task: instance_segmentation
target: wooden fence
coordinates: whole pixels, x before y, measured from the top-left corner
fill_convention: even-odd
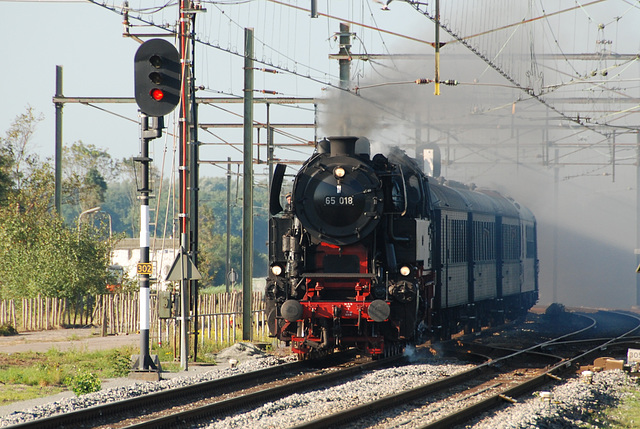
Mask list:
[[[91,326],[98,327],[102,335],[132,334],[139,332],[139,306],[138,293],[122,293],[83,297],[74,304],[67,300],[39,296],[31,299],[23,299],[17,303],[12,300],[0,300],[0,324],[9,323],[20,332],[52,329],[75,326]],[[199,296],[198,332],[200,341],[208,339],[218,343],[233,343],[242,331],[242,292],[233,292]],[[156,295],[151,295],[150,308],[150,340],[161,344],[179,338],[179,324],[175,318],[165,319],[158,319],[157,299]],[[255,291],[252,298],[252,338],[262,340],[267,338],[263,294]]]

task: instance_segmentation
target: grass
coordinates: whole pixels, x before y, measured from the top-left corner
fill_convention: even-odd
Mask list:
[[[219,294],[226,293],[226,288],[225,284],[220,286],[212,286],[205,288],[199,289],[199,293],[204,294]],[[235,283],[234,288],[230,289],[230,291],[241,292],[242,292],[242,285],[236,284]]]
[[[91,351],[77,349],[63,352],[53,348],[44,353],[38,352],[28,352],[8,354],[0,353],[0,406],[19,401],[52,395],[72,389],[72,382],[81,374],[92,374],[101,380],[118,377],[126,377],[130,371],[130,361],[131,355],[140,353],[137,348],[131,346],[114,349]],[[175,361],[171,347],[166,346],[161,348],[154,347],[150,353],[158,355],[161,362],[163,371],[176,372],[180,370],[180,363]],[[222,348],[205,342],[205,345],[199,344],[198,353],[198,362],[207,363],[216,363],[212,356]]]
[[[51,395],[72,389],[74,380],[83,374],[87,377],[91,374],[101,380],[118,377],[126,377],[130,371],[130,359],[132,354],[139,354],[139,349],[133,346],[114,349],[93,351],[77,349],[63,352],[53,348],[45,352],[28,352],[8,354],[0,353],[0,406],[20,401]],[[171,345],[159,348],[153,346],[149,353],[158,355],[161,362],[163,371],[175,372],[180,371],[180,363],[176,361]],[[198,363],[215,364],[214,354],[232,344],[215,344],[211,341],[205,341],[204,345],[198,342]],[[68,340],[74,340],[72,335]]]
[[[631,429],[640,427],[640,390],[634,389],[628,395],[624,396],[620,404],[616,407],[609,408],[598,413],[592,420],[589,428],[593,428],[624,429]]]
[[[130,356],[136,352],[131,346],[117,349],[94,351],[73,350],[65,352],[52,349],[44,353],[34,352],[15,353],[10,355],[0,354],[0,405],[4,405],[14,402],[58,393],[69,389],[67,383],[80,373],[91,373],[101,379],[126,376],[129,372]]]
[[[41,386],[15,385],[9,386],[0,386],[0,405],[5,405],[17,402],[31,399],[41,397],[54,395],[63,391],[67,390],[66,388],[51,386],[39,387]]]

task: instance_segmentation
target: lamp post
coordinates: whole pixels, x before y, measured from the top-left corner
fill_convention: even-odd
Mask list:
[[[107,212],[105,211],[101,212],[105,214],[108,216],[109,222],[109,237],[111,240],[112,236],[112,219],[111,215]]]
[[[86,210],[80,213],[78,217],[78,238],[80,235],[80,233],[81,219],[83,215],[91,213],[94,213],[100,210],[101,208],[102,207],[98,206]],[[110,229],[111,227],[111,222],[110,224]]]
[[[101,206],[97,206],[86,210],[80,213],[78,217],[78,236],[80,232],[80,228],[81,220],[82,216],[86,214],[93,213],[97,212],[101,210]],[[103,213],[108,217],[109,221],[109,238],[113,237],[112,236],[112,218],[111,216],[108,212],[104,211],[101,213]]]

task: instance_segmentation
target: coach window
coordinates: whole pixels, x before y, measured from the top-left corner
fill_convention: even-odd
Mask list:
[[[535,258],[535,241],[534,228],[531,226],[527,226],[525,227],[526,235],[526,258]]]

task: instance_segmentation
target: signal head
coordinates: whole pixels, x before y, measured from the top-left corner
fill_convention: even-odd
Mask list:
[[[135,99],[141,111],[149,116],[163,116],[173,111],[180,102],[181,82],[181,71],[179,54],[175,46],[163,39],[151,39],[140,46],[135,54],[134,65]]]

